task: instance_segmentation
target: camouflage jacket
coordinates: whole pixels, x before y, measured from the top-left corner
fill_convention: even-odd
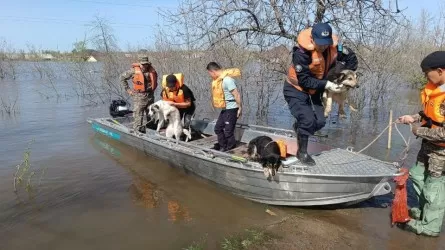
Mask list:
[[[445,141],[445,127],[434,128],[420,127],[417,131],[417,135],[420,137],[433,142],[441,141]],[[445,103],[440,104],[440,114],[445,117]],[[414,117],[417,121],[420,121],[420,116],[421,115],[417,114],[412,116]]]
[[[135,72],[134,68],[131,69],[124,72],[120,75],[120,80],[122,85],[127,91],[129,88],[128,80],[132,79],[135,73]],[[149,75],[149,72],[144,72],[144,77],[147,84],[146,85],[146,91],[149,92],[154,92],[152,91],[150,83],[151,83],[151,79]],[[150,71],[155,69],[151,67]]]

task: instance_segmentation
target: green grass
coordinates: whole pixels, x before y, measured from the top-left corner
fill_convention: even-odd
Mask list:
[[[18,193],[18,187],[22,186],[24,185],[26,192],[30,192],[33,186],[32,183],[33,178],[36,174],[36,170],[34,170],[30,160],[31,150],[31,146],[34,141],[33,139],[32,141],[28,143],[28,147],[26,149],[23,154],[23,158],[20,164],[16,165],[16,172],[14,175],[13,182],[14,188],[14,192]],[[43,176],[45,173],[46,168],[41,168],[43,169],[37,169],[37,172],[41,171],[40,175],[39,180],[39,186]]]
[[[186,248],[183,249],[185,250],[205,250],[204,246],[200,244],[194,243],[192,245]]]
[[[16,172],[14,175],[14,182],[13,180],[14,187],[14,191],[17,192],[17,186],[22,184],[27,179],[26,188],[28,191],[31,187],[31,180],[32,176],[36,173],[33,172],[29,173],[31,168],[30,159],[31,149],[31,145],[34,141],[32,140],[28,145],[27,149],[24,151],[23,155],[23,159],[21,163],[16,166]]]
[[[220,244],[220,249],[225,250],[242,250],[251,249],[252,247],[259,246],[271,240],[273,236],[261,230],[253,229],[246,229],[244,232],[224,238]],[[197,242],[193,242],[190,246],[182,250],[205,250],[206,241],[206,237],[205,237]]]
[[[201,238],[198,242],[193,242],[192,245],[188,246],[189,247],[182,249],[185,250],[205,250],[205,246],[207,239],[207,234]]]
[[[225,238],[221,244],[221,249],[226,250],[233,250],[250,249],[251,247],[260,245],[272,239],[272,236],[262,231],[253,229],[246,229],[244,233],[226,238]]]

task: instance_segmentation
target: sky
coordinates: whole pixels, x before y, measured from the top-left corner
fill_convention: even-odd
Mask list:
[[[167,9],[175,10],[180,0],[140,0],[136,1],[114,0],[24,0],[18,1],[0,0],[0,39],[5,41],[16,49],[26,49],[29,44],[38,49],[47,49],[65,51],[72,51],[74,42],[82,40],[91,34],[91,29],[88,25],[98,16],[105,18],[110,21],[119,46],[123,49],[128,48],[129,44],[133,46],[153,44],[154,40],[150,31],[156,29],[157,25],[162,23],[162,18],[158,12]],[[405,15],[409,18],[416,18],[419,14],[423,7],[431,13],[437,11],[439,3],[445,3],[445,0],[399,0],[399,9],[404,9]]]

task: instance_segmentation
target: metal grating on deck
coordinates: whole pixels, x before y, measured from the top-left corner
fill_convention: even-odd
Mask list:
[[[289,171],[304,172],[314,174],[340,176],[391,176],[398,172],[396,167],[392,163],[381,161],[375,158],[366,155],[354,153],[344,149],[337,148],[329,151],[325,151],[318,155],[314,155],[312,156],[316,162],[316,166],[312,166],[303,168],[298,162],[290,166]]]

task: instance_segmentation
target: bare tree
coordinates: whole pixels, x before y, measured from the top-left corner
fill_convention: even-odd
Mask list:
[[[358,43],[367,44],[370,28],[375,21],[384,18],[390,18],[397,23],[401,18],[400,10],[386,7],[378,0],[301,0],[274,0],[262,1],[240,0],[215,1],[209,0],[183,0],[178,11],[168,12],[164,17],[171,23],[175,33],[179,35],[183,41],[190,40],[194,42],[212,45],[224,40],[229,39],[238,44],[243,44],[249,46],[274,46],[286,40],[294,41],[298,32],[316,22],[327,21],[331,22],[340,34],[351,41]],[[188,24],[193,23],[193,28]]]

